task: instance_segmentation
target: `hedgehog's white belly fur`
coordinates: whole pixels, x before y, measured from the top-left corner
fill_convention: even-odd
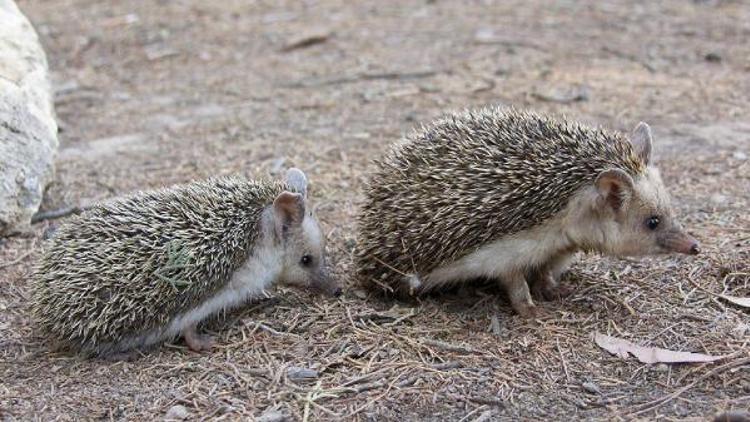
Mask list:
[[[570,239],[564,234],[564,230],[554,224],[540,227],[505,237],[485,245],[452,263],[439,267],[428,274],[418,278],[411,276],[407,281],[411,289],[424,291],[433,289],[442,285],[480,277],[495,278],[502,280],[524,272],[538,266],[548,264],[551,257],[571,247]],[[563,259],[560,264],[564,266],[569,265],[569,260]],[[554,272],[563,271],[565,268],[556,268]]]
[[[259,295],[277,279],[281,272],[282,265],[278,252],[268,249],[264,249],[246,261],[233,275],[229,283],[214,296],[196,308],[175,318],[170,325],[168,331],[170,336],[179,334],[183,329],[204,319],[220,311],[233,308],[251,297]]]
[[[259,295],[279,278],[282,270],[282,263],[279,251],[271,247],[263,247],[256,250],[254,254],[237,270],[233,274],[229,283],[212,297],[187,312],[175,317],[166,328],[157,329],[137,337],[125,340],[114,349],[123,350],[147,346],[176,337],[186,328],[203,320],[208,317],[221,311],[233,308],[250,298]]]

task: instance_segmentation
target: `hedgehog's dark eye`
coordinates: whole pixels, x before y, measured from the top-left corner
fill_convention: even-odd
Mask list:
[[[660,219],[656,216],[651,216],[653,217],[649,217],[646,221],[646,226],[651,230],[656,230],[658,227],[660,223]]]
[[[313,257],[310,255],[304,255],[301,259],[300,261],[301,265],[307,267],[311,266],[313,261]]]

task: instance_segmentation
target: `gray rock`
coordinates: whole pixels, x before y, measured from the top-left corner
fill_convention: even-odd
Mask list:
[[[46,184],[51,180],[54,174],[54,158],[58,146],[57,129],[52,102],[52,93],[49,81],[46,57],[34,29],[12,0],[0,0],[0,55],[0,237],[28,229],[32,215],[38,210]]]

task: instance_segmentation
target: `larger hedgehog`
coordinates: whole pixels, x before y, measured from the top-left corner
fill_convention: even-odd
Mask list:
[[[97,206],[61,227],[46,249],[34,275],[33,311],[43,331],[59,344],[89,355],[116,355],[182,335],[192,350],[210,348],[211,339],[196,332],[196,325],[209,316],[238,305],[278,281],[305,286],[335,295],[341,291],[328,276],[324,253],[324,238],[312,213],[306,211],[307,178],[300,170],[290,169],[286,182],[258,182],[238,177],[219,178],[135,195]]]
[[[698,243],[675,222],[669,198],[657,170],[650,165],[652,139],[649,127],[641,122],[629,138],[619,133],[522,111],[494,107],[450,115],[406,138],[376,163],[358,219],[359,231],[356,259],[359,278],[367,284],[398,293],[421,293],[451,283],[480,278],[497,279],[507,289],[513,309],[522,316],[535,316],[538,311],[530,297],[529,282],[545,297],[558,296],[558,279],[577,251],[595,251],[611,255],[639,255],[671,252],[698,253]]]

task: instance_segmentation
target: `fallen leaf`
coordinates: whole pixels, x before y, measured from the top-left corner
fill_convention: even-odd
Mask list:
[[[699,289],[703,291],[708,294],[721,298],[732,303],[742,307],[750,308],[750,297],[740,297],[714,293],[706,289],[698,284],[694,281],[689,279],[690,282]],[[720,270],[722,271],[722,276],[726,275],[730,270],[724,267]]]
[[[630,354],[636,357],[640,362],[649,364],[658,363],[677,363],[700,362],[713,362],[724,358],[727,356],[713,356],[704,354],[687,352],[678,352],[660,348],[639,346],[629,341],[605,335],[600,333],[595,333],[595,340],[596,344],[611,353],[624,359]]]
[[[732,303],[742,307],[749,308],[750,308],[750,297],[740,297],[724,295],[719,295],[719,297]]]

